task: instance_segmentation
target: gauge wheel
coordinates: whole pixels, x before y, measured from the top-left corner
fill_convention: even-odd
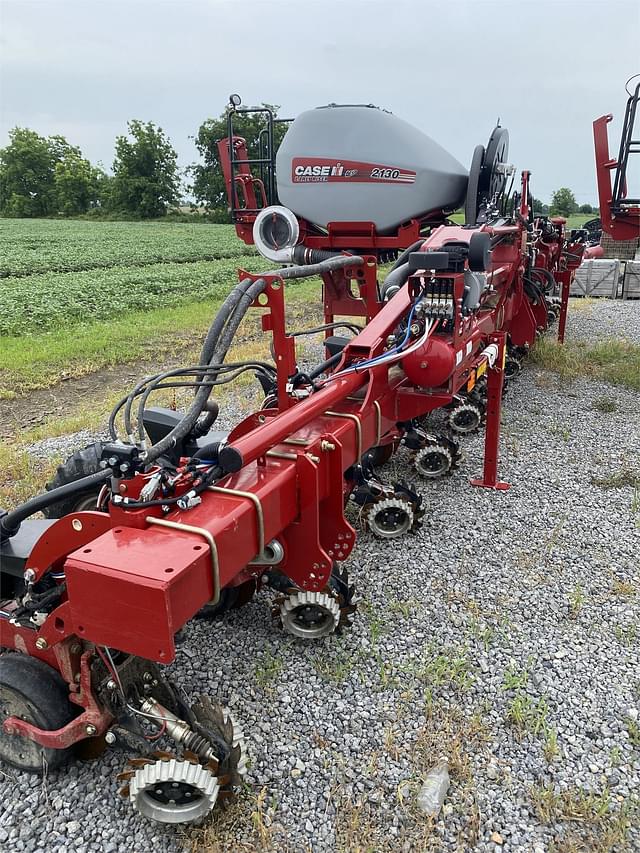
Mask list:
[[[38,659],[20,653],[7,653],[0,656],[0,722],[2,726],[7,718],[15,716],[46,730],[56,730],[65,726],[75,716],[68,699],[68,687],[62,678],[54,669]],[[18,734],[8,734],[0,727],[0,760],[22,771],[37,774],[59,767],[69,759],[71,750],[46,748]]]

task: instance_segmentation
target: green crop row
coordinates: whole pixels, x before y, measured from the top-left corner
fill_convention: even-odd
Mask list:
[[[0,278],[28,275],[51,271],[74,271],[122,266],[141,266],[163,262],[186,262],[238,257],[255,254],[254,249],[240,241],[231,225],[196,223],[134,222],[111,222],[72,220],[54,220],[0,219]]]
[[[163,263],[141,267],[132,266],[80,272],[49,272],[44,274],[7,278],[0,282],[0,335],[18,336],[43,332],[90,321],[119,318],[128,312],[171,306],[199,299],[206,300],[223,297],[237,282],[237,268],[241,266],[249,271],[266,270],[270,265],[260,257],[242,258],[186,263]]]

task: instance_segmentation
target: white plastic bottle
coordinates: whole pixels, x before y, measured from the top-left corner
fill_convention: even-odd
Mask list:
[[[418,795],[417,802],[419,809],[425,814],[435,818],[439,813],[443,805],[450,782],[448,767],[448,760],[446,756],[439,757],[437,764],[428,771]]]

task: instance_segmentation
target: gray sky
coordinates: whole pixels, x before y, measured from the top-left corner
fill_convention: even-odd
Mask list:
[[[114,137],[125,130],[127,119],[151,120],[164,127],[184,166],[197,158],[190,138],[204,118],[220,114],[230,92],[240,92],[246,105],[264,101],[282,105],[281,115],[294,116],[305,109],[330,102],[373,103],[386,108],[428,133],[468,167],[475,144],[485,143],[498,115],[511,134],[511,161],[519,168],[532,169],[534,195],[547,200],[557,186],[571,186],[579,202],[597,202],[590,122],[602,113],[613,112],[612,148],[617,148],[625,101],[624,82],[640,69],[640,0],[336,0],[45,0],[0,0],[0,145],[5,145],[10,127],[27,126],[45,135],[61,133],[93,160],[111,167]]]

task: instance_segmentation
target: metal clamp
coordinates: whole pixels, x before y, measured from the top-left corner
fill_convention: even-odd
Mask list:
[[[359,461],[362,455],[362,427],[360,419],[354,413],[344,413],[332,411],[327,411],[323,414],[326,416],[335,417],[350,420],[356,424],[357,438],[357,460]]]
[[[382,437],[382,416],[380,403],[376,400],[373,400],[373,405],[376,411],[376,432],[377,434],[376,445],[379,445]]]
[[[147,523],[198,535],[205,539],[210,547],[212,566],[213,590],[214,594],[209,603],[213,605],[217,604],[220,599],[220,582],[219,563],[217,547],[213,536],[208,530],[201,528],[151,516],[145,518]]]
[[[219,493],[250,500],[253,504],[256,511],[258,539],[258,556],[264,555],[265,549],[264,514],[260,499],[254,493],[216,486],[209,486],[208,491]]]

